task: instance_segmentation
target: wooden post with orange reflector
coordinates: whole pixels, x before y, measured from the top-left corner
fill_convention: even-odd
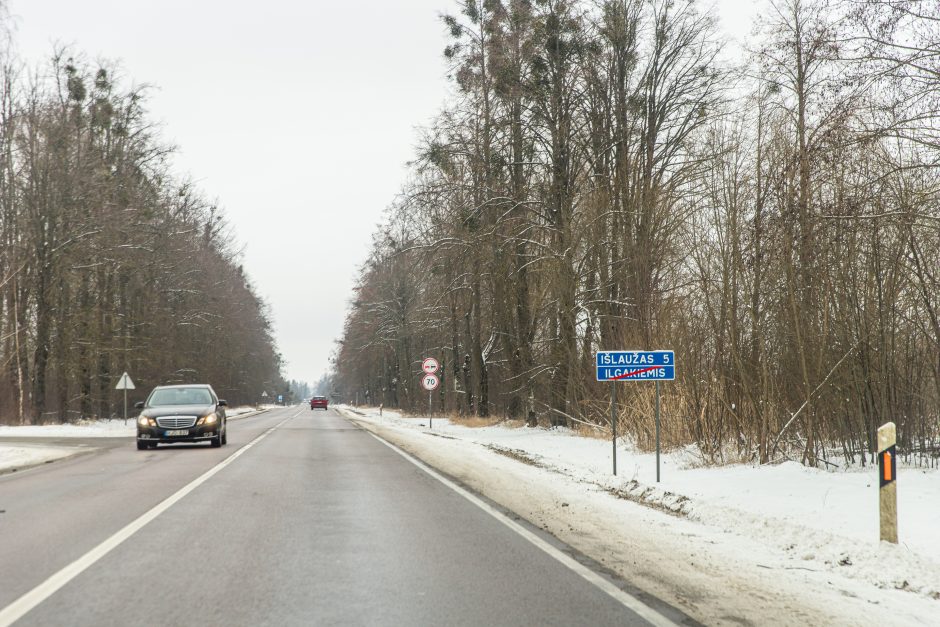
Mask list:
[[[879,427],[878,436],[880,528],[880,540],[898,544],[897,516],[897,497],[896,426],[892,421]]]

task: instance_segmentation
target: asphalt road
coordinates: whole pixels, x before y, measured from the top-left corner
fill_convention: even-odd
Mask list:
[[[624,601],[535,545],[531,540],[332,410],[323,412],[292,406],[230,423],[229,445],[220,449],[186,445],[138,452],[129,438],[121,446],[110,440],[95,452],[0,479],[0,626],[13,607],[28,608],[16,625],[635,625],[646,624]]]

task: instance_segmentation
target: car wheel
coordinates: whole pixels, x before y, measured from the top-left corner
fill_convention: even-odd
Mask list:
[[[221,447],[222,443],[222,438],[221,434],[219,435],[214,437],[210,439],[210,443],[212,448],[217,448]]]
[[[150,448],[149,444],[150,443],[139,440],[137,442],[137,450],[146,450]]]
[[[222,433],[221,436],[221,445],[226,445],[227,443],[227,425],[225,429]]]

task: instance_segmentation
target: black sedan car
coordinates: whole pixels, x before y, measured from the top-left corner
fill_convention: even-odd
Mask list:
[[[204,384],[161,386],[154,388],[145,403],[137,403],[136,407],[141,411],[137,421],[137,449],[142,450],[156,447],[158,443],[201,442],[206,440],[214,447],[219,447],[227,443],[227,421],[225,411],[226,401],[219,400],[211,386]]]

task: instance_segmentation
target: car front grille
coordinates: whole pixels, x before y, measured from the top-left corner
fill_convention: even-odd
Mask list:
[[[156,419],[158,427],[172,429],[179,429],[190,428],[194,426],[196,421],[196,416],[168,416],[166,417],[161,417]]]

